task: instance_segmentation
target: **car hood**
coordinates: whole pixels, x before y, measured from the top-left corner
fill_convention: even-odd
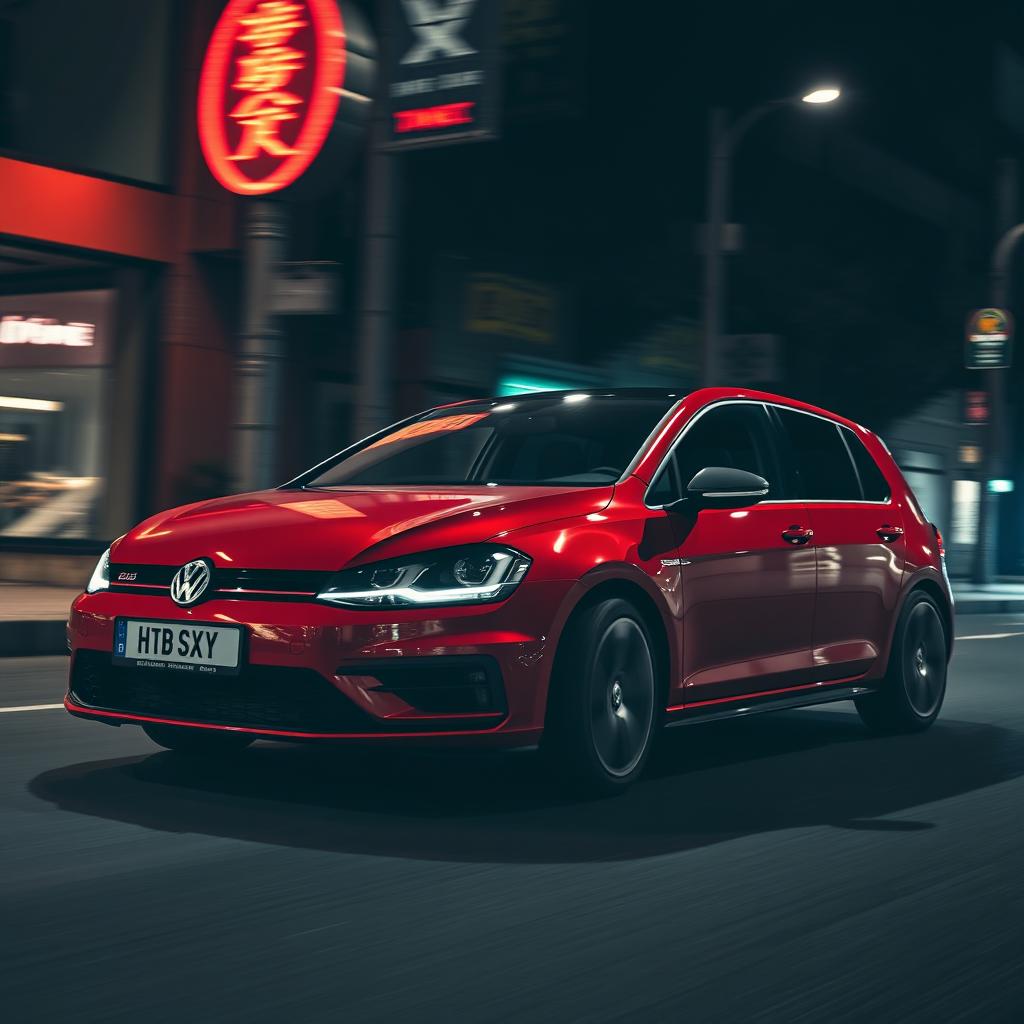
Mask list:
[[[146,520],[114,544],[111,561],[123,564],[179,565],[204,556],[220,566],[263,569],[336,570],[352,563],[467,543],[480,542],[522,527],[598,512],[610,503],[614,487],[574,488],[485,486],[442,488],[374,488],[318,490],[286,489],[264,491],[216,499],[173,509]]]

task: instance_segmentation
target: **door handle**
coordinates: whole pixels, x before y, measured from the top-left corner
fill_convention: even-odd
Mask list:
[[[781,537],[788,543],[794,545],[801,545],[805,544],[813,538],[813,530],[809,528],[805,528],[795,523],[781,533]]]
[[[877,529],[876,534],[885,542],[894,542],[900,539],[904,535],[904,531],[902,527],[885,524]]]

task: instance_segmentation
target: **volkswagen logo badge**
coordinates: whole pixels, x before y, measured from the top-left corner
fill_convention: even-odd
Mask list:
[[[171,582],[170,595],[173,601],[180,606],[189,606],[199,601],[206,591],[211,580],[212,564],[204,559],[198,559],[185,564],[176,572]]]

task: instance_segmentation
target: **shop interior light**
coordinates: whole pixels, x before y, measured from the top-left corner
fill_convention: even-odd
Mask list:
[[[1014,490],[1014,484],[1012,480],[1008,479],[992,479],[988,481],[988,492],[997,494],[1010,493]]]
[[[0,433],[0,443],[18,443],[27,441],[27,435],[23,434],[7,433]]]
[[[34,411],[51,412],[57,412],[64,410],[64,403],[59,401],[0,396],[0,408]]]

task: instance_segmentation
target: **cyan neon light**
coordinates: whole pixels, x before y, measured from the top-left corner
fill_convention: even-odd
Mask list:
[[[573,390],[574,384],[563,381],[519,375],[514,377],[504,377],[499,380],[497,394],[501,397],[548,391]]]

